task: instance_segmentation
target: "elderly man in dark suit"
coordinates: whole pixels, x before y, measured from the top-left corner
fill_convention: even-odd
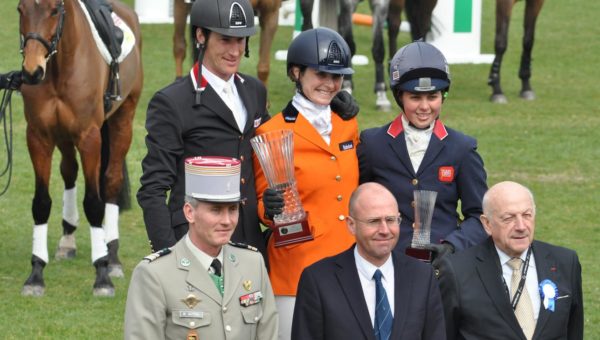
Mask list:
[[[482,223],[490,238],[484,243],[442,259],[440,269],[440,286],[444,303],[448,339],[565,339],[574,340],[583,339],[583,306],[581,280],[581,267],[575,251],[534,240],[536,210],[533,196],[527,188],[515,182],[502,182],[495,185],[484,195]]]
[[[356,237],[356,245],[338,255],[324,259],[308,267],[303,271],[298,287],[292,327],[292,339],[300,340],[371,339],[381,340],[394,339],[445,339],[443,310],[438,285],[430,266],[399,252],[392,252],[398,240],[400,220],[396,199],[384,186],[376,183],[365,183],[358,187],[350,198],[347,222],[348,229]]]

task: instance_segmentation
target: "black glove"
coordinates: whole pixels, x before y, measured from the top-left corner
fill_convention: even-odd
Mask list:
[[[432,266],[437,269],[439,267],[441,259],[446,255],[454,253],[455,249],[453,245],[447,242],[440,244],[429,244],[424,246],[425,249],[432,251],[433,255]]]
[[[353,96],[346,91],[343,90],[338,92],[336,96],[332,100],[330,105],[331,110],[336,113],[344,120],[349,120],[355,117],[358,113],[360,109],[359,105],[356,101]]]
[[[271,188],[267,188],[263,193],[263,200],[265,212],[265,217],[272,220],[275,215],[282,213],[284,205],[284,201],[283,197],[282,192],[276,190]]]
[[[0,76],[0,88],[4,88],[14,90],[18,90],[20,87],[23,81],[22,80],[22,75],[21,71],[12,71],[4,75]]]

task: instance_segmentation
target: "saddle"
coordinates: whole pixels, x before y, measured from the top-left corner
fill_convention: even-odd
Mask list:
[[[104,96],[104,109],[105,113],[109,112],[112,107],[112,101],[121,99],[120,93],[119,64],[117,60],[121,54],[121,47],[124,37],[123,31],[115,25],[110,14],[113,12],[112,7],[107,0],[82,0],[87,9],[90,16],[98,32],[100,37],[110,53],[112,60],[110,64],[110,74],[108,86]]]

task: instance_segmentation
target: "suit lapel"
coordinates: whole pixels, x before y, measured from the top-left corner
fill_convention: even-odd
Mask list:
[[[294,131],[297,136],[304,139],[309,143],[313,144],[318,147],[326,151],[326,152],[330,152],[330,148],[325,142],[321,135],[317,131],[311,124],[302,114],[298,114],[297,118],[293,126]]]
[[[235,82],[238,93],[243,103],[246,110],[246,123],[244,127],[244,134],[253,127],[254,121],[254,113],[257,112],[256,102],[256,98],[251,96],[248,89],[246,84],[240,76],[236,75],[235,78]]]
[[[231,248],[226,244],[224,247],[224,255],[223,259],[224,265],[224,272],[226,276],[224,282],[224,286],[223,305],[227,305],[230,301],[236,292],[242,278],[241,277],[238,266],[239,265],[239,261],[235,255],[231,252]]]
[[[365,299],[359,277],[354,257],[354,246],[340,255],[336,261],[337,267],[336,272],[336,276],[344,294],[359,325],[363,333],[364,338],[374,340],[374,333]],[[348,322],[352,322],[350,319]]]
[[[396,154],[401,163],[412,177],[416,176],[409,156],[405,139],[404,132],[393,138],[390,139],[389,144],[392,149]]]
[[[210,277],[207,271],[203,270],[201,265],[193,254],[189,250],[184,241],[179,241],[175,248],[175,253],[177,257],[177,263],[178,269],[183,270],[188,272],[186,279],[187,283],[208,296],[218,304],[221,306],[222,298],[214,283]]]
[[[239,131],[239,128],[233,114],[231,110],[216,92],[214,88],[209,84],[206,88],[202,94],[202,100],[203,106],[212,111],[219,117],[225,121],[229,125],[237,131]]]
[[[536,268],[539,283],[547,278],[556,284],[560,281],[556,270],[557,264],[551,253],[541,244],[534,241],[533,246],[533,254],[535,258]],[[543,307],[543,301],[542,301],[536,326],[533,337],[535,339],[540,335],[552,313]]]
[[[395,288],[394,293],[394,315],[391,339],[399,339],[401,336],[404,322],[406,321],[410,306],[409,302],[411,299],[410,292],[412,292],[413,281],[402,276],[406,273],[405,266],[406,268],[406,260],[397,255],[395,252],[392,252],[394,269],[394,284]]]
[[[506,288],[502,279],[502,271],[497,253],[491,238],[486,241],[485,247],[482,247],[477,256],[477,271],[485,289],[492,302],[500,315],[520,339],[524,339],[524,335],[515,315],[506,292]]]

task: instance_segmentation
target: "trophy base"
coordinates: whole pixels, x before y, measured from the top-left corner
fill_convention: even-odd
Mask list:
[[[430,263],[432,260],[432,253],[430,250],[419,248],[408,247],[405,251],[405,254],[412,257],[427,263]]]
[[[313,240],[313,236],[310,230],[307,219],[303,220],[286,224],[278,224],[272,226],[273,232],[272,236],[274,237],[274,246],[277,247],[304,242],[306,241]]]

